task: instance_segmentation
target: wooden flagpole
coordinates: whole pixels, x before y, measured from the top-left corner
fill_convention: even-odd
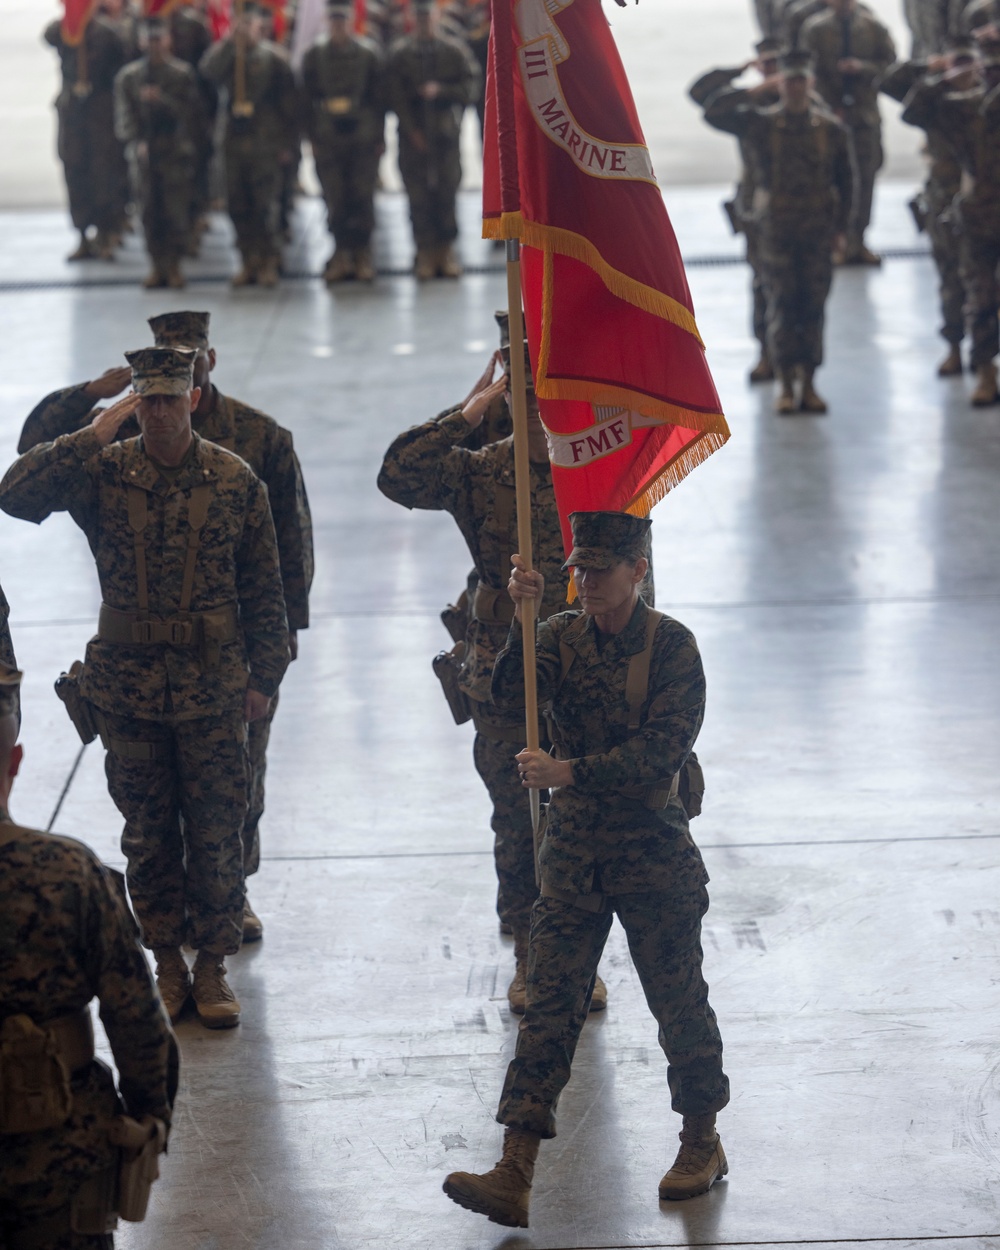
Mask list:
[[[531,482],[528,437],[524,341],[519,240],[506,239],[506,255],[511,377],[511,402],[513,425],[517,522],[519,553],[527,570],[533,569],[533,545],[531,521]],[[520,208],[516,126],[513,93],[513,10],[510,0],[491,0],[494,81],[501,185],[501,209],[504,214],[518,212]],[[539,737],[534,603],[521,602],[522,617],[526,746],[533,751],[539,749]],[[529,792],[533,829],[536,840],[536,878],[537,874],[537,840],[540,824],[540,791],[533,789]]]

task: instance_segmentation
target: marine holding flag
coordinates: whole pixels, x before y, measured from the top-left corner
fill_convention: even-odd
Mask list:
[[[679,252],[651,169],[627,83],[598,0],[518,0],[495,0],[486,135],[485,234],[523,243],[522,293],[542,418],[547,429],[557,503],[571,534],[570,566],[580,607],[539,623],[534,643],[538,703],[550,706],[554,756],[527,747],[516,756],[524,790],[553,792],[538,856],[541,894],[532,910],[525,1011],[496,1116],[505,1127],[503,1158],[487,1174],[451,1173],[443,1184],[449,1198],[499,1224],[526,1228],[539,1140],[555,1136],[555,1107],[565,1086],[613,915],[619,917],[667,1058],[672,1108],[683,1116],[679,1153],[659,1184],[660,1199],[685,1199],[705,1192],[729,1169],[716,1127],[716,1115],[730,1100],[720,1034],[702,973],[701,920],[708,907],[707,874],[687,822],[700,808],[700,772],[691,752],[704,715],[705,681],[696,641],[682,624],[649,608],[641,599],[652,504],[729,436],[695,324]],[[525,692],[522,619],[531,621],[545,591],[544,578],[517,555],[508,588],[517,613],[493,674],[492,695],[498,707],[516,706]],[[519,248],[508,244],[509,265]]]

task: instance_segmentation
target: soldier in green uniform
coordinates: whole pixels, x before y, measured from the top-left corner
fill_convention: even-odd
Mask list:
[[[124,1111],[154,1152],[165,1138],[177,1085],[177,1048],[119,889],[106,869],[81,842],[20,827],[11,818],[10,795],[23,753],[17,740],[19,673],[0,660],[0,1035],[0,1139],[0,1245],[9,1250],[111,1250],[116,1206],[113,1199],[119,1152],[112,1140]],[[95,1057],[89,1002],[96,997],[118,1071],[120,1094],[110,1069]],[[27,1085],[34,1097],[18,1096]]]
[[[208,228],[207,215],[211,199],[210,178],[214,149],[214,133],[218,104],[218,92],[214,85],[202,77],[198,71],[201,60],[213,42],[211,26],[205,14],[192,5],[182,4],[172,8],[169,15],[169,28],[172,54],[192,67],[196,75],[201,103],[199,128],[193,137],[195,144],[195,166],[191,218],[194,229],[189,241],[188,252],[193,255],[197,252],[201,234]]]
[[[782,384],[776,408],[781,414],[826,412],[826,404],[814,387],[814,373],[822,362],[825,305],[832,279],[832,249],[842,242],[850,219],[854,179],[848,132],[841,122],[813,100],[809,58],[798,52],[783,57],[779,104],[760,109],[748,91],[722,90],[706,104],[705,118],[711,125],[739,137],[757,174],[755,219],[759,233],[761,265],[767,293],[768,354]]]
[[[288,634],[274,529],[265,489],[240,457],[192,433],[191,412],[201,398],[191,379],[196,352],[147,347],[127,354],[136,393],[100,412],[87,427],[34,447],[11,466],[0,485],[0,507],[10,515],[41,523],[52,511],[67,510],[86,534],[95,557],[103,598],[97,635],[89,642],[80,687],[107,750],[106,769],[111,796],[126,820],[121,846],[128,862],[129,890],[146,944],[156,957],[158,986],[173,1019],[192,993],[201,1020],[209,1027],[227,1027],[239,1021],[239,1005],[226,982],[224,958],[241,946],[245,890],[241,834],[247,812],[247,723],[266,715],[288,663]],[[141,437],[115,442],[115,435],[135,412]],[[193,981],[180,947],[185,943],[197,952]]]
[[[849,129],[852,139],[857,175],[853,211],[845,250],[837,255],[840,263],[878,265],[881,259],[865,244],[865,233],[870,223],[875,177],[883,162],[877,83],[881,75],[897,59],[890,32],[868,11],[860,9],[856,0],[828,0],[828,9],[810,18],[801,29],[800,46],[813,56],[817,89],[833,112]]]
[[[659,1184],[660,1199],[682,1199],[704,1192],[729,1169],[714,1122],[730,1095],[722,1063],[722,1042],[702,974],[701,922],[708,906],[707,873],[689,831],[687,814],[679,796],[679,776],[689,757],[704,715],[705,681],[697,645],[685,626],[648,608],[638,592],[647,570],[648,521],[617,512],[572,513],[574,546],[566,565],[572,566],[581,609],[559,613],[537,625],[538,701],[551,704],[556,755],[524,749],[516,758],[524,786],[550,789],[552,795],[539,856],[542,892],[532,911],[526,1007],[496,1117],[506,1127],[503,1158],[488,1174],[452,1173],[443,1184],[451,1199],[502,1224],[526,1228],[534,1165],[541,1139],[555,1136],[555,1107],[567,1080],[600,959],[615,913],[619,917],[667,1058],[672,1107],[683,1116],[679,1156]],[[518,555],[509,586],[519,611],[493,672],[493,700],[513,708],[523,702],[521,603],[528,598],[543,606],[546,581],[539,571],[526,572]]]
[[[280,199],[282,188],[282,167],[291,162],[299,142],[297,93],[293,74],[284,50],[263,39],[264,13],[249,4],[234,33],[212,46],[201,60],[200,73],[209,83],[226,90],[228,102],[225,139],[225,161],[228,210],[235,229],[243,266],[232,282],[236,287],[254,283],[273,287],[279,279],[280,243]]]
[[[970,400],[975,407],[989,406],[998,400],[996,356],[1000,353],[998,267],[1000,263],[1000,57],[990,56],[981,59],[981,69],[970,86],[968,67],[961,66],[917,82],[904,102],[903,121],[928,131],[934,129],[951,148],[962,168],[961,188],[952,212],[960,227],[959,241],[962,281],[965,289],[967,326],[971,340],[971,365],[978,378]]]
[[[323,276],[331,284],[350,278],[371,282],[375,275],[371,252],[371,238],[375,223],[374,200],[380,156],[384,150],[385,88],[381,54],[374,44],[351,33],[353,3],[334,0],[328,5],[329,34],[306,51],[301,72],[307,132],[327,208],[329,228],[336,244]]]
[[[514,935],[515,973],[507,994],[512,1009],[523,1012],[531,908],[537,895],[530,809],[511,764],[525,737],[524,712],[494,706],[490,694],[493,664],[506,639],[514,608],[506,592],[511,556],[517,546],[513,436],[478,447],[478,430],[495,402],[507,393],[509,373],[492,382],[495,358],[466,402],[402,433],[387,450],[377,483],[384,495],[405,507],[449,511],[459,526],[475,564],[475,583],[458,685],[475,723],[474,762],[493,803],[494,858],[498,880],[498,914]],[[558,611],[565,602],[565,580],[560,573],[564,552],[544,431],[533,392],[528,392],[533,534],[537,564],[546,577],[545,615]],[[597,1008],[607,1005],[602,983]]]
[[[126,165],[122,143],[115,137],[113,91],[114,78],[128,59],[121,38],[108,20],[98,14],[87,23],[81,45],[70,45],[64,40],[59,19],[48,23],[43,39],[59,53],[62,81],[56,104],[58,123],[58,154],[63,165],[72,222],[79,234],[79,245],[67,259],[74,261],[92,258],[112,259],[123,228],[128,194]]]
[[[309,596],[314,570],[312,526],[309,504],[299,459],[295,453],[292,434],[271,417],[218,390],[210,376],[216,365],[216,350],[209,345],[209,313],[186,311],[165,314],[149,319],[157,346],[195,349],[194,381],[201,394],[191,422],[195,433],[242,457],[266,486],[276,533],[292,660],[298,654],[298,633],[309,626]],[[40,402],[26,420],[18,447],[19,453],[82,428],[97,416],[93,400],[117,396],[129,382],[130,370],[113,368],[97,379],[52,393]],[[249,751],[251,774],[249,805],[243,833],[245,875],[259,871],[259,824],[265,805],[266,750],[279,696],[275,694],[265,715],[249,724]],[[260,939],[264,927],[247,899],[245,903],[243,934],[245,942]],[[133,437],[139,430],[132,419],[122,425],[118,437]]]
[[[401,38],[393,47],[387,62],[388,99],[399,120],[399,168],[407,192],[416,250],[414,272],[419,280],[459,276],[462,270],[452,246],[458,236],[457,195],[461,180],[460,129],[465,107],[477,99],[479,72],[467,46],[438,32],[433,0],[414,0],[415,28],[412,35]]]
[[[142,285],[148,289],[160,287],[182,288],[185,284],[179,264],[188,247],[191,228],[197,136],[203,126],[197,78],[190,66],[170,54],[169,32],[162,20],[148,19],[143,30],[147,54],[122,68],[115,80],[115,126],[117,137],[128,147],[152,269]]]
[[[774,372],[767,350],[767,307],[765,282],[760,262],[758,228],[754,210],[756,179],[752,163],[753,152],[741,142],[740,151],[742,166],[740,179],[734,197],[723,206],[735,234],[742,233],[746,240],[746,258],[752,274],[752,329],[760,348],[759,360],[749,372],[750,383],[773,380]],[[703,108],[719,92],[733,90],[732,83],[751,67],[757,68],[763,80],[748,90],[748,96],[761,108],[779,101],[778,75],[781,46],[779,39],[767,36],[756,44],[756,58],[740,66],[714,69],[699,77],[689,89],[689,96]]]
[[[939,279],[939,302],[942,319],[940,333],[950,347],[938,367],[938,376],[954,376],[962,373],[961,343],[964,337],[964,287],[961,279],[959,238],[952,211],[961,183],[961,164],[948,138],[932,125],[926,131],[925,152],[928,170],[924,186],[911,205],[918,223],[928,234]],[[949,50],[945,55],[899,63],[886,73],[881,83],[881,90],[901,103],[921,79],[957,69],[959,74],[951,79],[954,91],[974,87],[976,80],[976,59],[970,42],[949,40]]]

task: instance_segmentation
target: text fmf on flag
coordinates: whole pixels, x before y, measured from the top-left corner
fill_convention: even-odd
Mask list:
[[[619,510],[645,516],[667,491],[730,437],[698,330],[678,245],[657,185],[629,86],[599,0],[495,0],[488,77],[484,164],[484,237],[520,240],[524,316],[540,410],[547,431],[557,500],[569,551],[568,513],[577,510]]]

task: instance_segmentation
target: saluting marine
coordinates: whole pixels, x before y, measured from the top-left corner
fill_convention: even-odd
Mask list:
[[[814,373],[822,362],[825,305],[832,279],[832,248],[842,243],[850,220],[854,178],[847,130],[840,122],[813,100],[809,57],[801,53],[788,53],[781,62],[780,104],[759,109],[748,91],[722,90],[708,101],[704,117],[713,127],[739,136],[757,175],[755,219],[759,230],[761,266],[766,287],[768,355],[782,385],[776,407],[781,414],[826,412],[826,404],[814,387]]]
[[[297,96],[293,74],[284,50],[263,39],[265,14],[261,7],[248,4],[233,33],[212,46],[201,60],[200,74],[217,87],[225,88],[228,101],[225,138],[225,157],[228,212],[235,229],[243,266],[233,280],[234,287],[255,283],[273,287],[279,280],[282,167],[291,162],[299,142]]]
[[[24,753],[17,742],[19,673],[0,660],[0,1141],[0,1245],[13,1250],[109,1250],[118,1212],[133,1220],[143,1215],[125,1204],[148,1200],[148,1183],[134,1193],[130,1173],[164,1148],[177,1086],[178,1051],[120,890],[107,870],[81,842],[17,826],[10,815],[10,793]],[[89,1004],[95,996],[118,1071],[120,1091],[110,1069],[96,1057]]]
[[[509,345],[504,351],[505,373],[492,382],[494,361],[465,403],[401,434],[387,450],[378,479],[379,489],[390,499],[409,508],[447,511],[455,518],[474,562],[476,582],[461,654],[458,693],[475,725],[474,761],[493,803],[494,856],[498,882],[498,914],[513,932],[516,968],[507,997],[513,1012],[523,1012],[531,908],[537,894],[530,809],[511,762],[525,738],[524,713],[494,706],[490,692],[494,660],[505,643],[514,607],[506,592],[511,556],[517,549],[513,436],[479,447],[478,430],[495,402],[509,392]],[[535,561],[546,577],[545,615],[565,606],[565,583],[560,573],[564,552],[545,436],[533,391],[528,391],[530,467]],[[607,1003],[602,982],[595,1009]],[[526,378],[532,378],[525,344]]]
[[[169,30],[162,20],[146,19],[143,28],[146,55],[122,68],[115,80],[115,132],[128,149],[141,208],[146,245],[153,266],[143,284],[147,289],[159,287],[183,288],[184,284],[179,262],[187,250],[191,233],[197,148],[196,137],[203,127],[197,77],[189,65],[171,55]]]
[[[708,907],[707,874],[691,835],[680,782],[704,717],[705,681],[696,641],[684,625],[647,607],[638,593],[647,570],[649,521],[618,512],[572,513],[574,547],[566,564],[572,568],[581,607],[540,621],[535,640],[540,705],[550,704],[556,755],[525,749],[516,756],[523,785],[552,791],[539,856],[541,893],[532,910],[526,1006],[496,1117],[506,1127],[502,1160],[487,1174],[452,1173],[443,1188],[454,1201],[501,1224],[525,1228],[540,1139],[555,1137],[557,1099],[567,1083],[603,949],[617,913],[668,1061],[667,1077],[673,1109],[683,1116],[680,1153],[659,1184],[660,1199],[683,1199],[705,1192],[729,1167],[716,1128],[716,1114],[729,1102],[729,1083],[722,1067],[722,1042],[702,972],[701,921]],[[526,571],[518,555],[509,585],[519,611],[494,668],[492,691],[498,705],[523,707],[523,646],[519,609],[526,598],[542,605],[546,589],[541,573]]]
[[[767,310],[766,287],[760,259],[759,227],[755,207],[757,179],[753,164],[754,151],[741,141],[740,150],[742,165],[740,180],[734,196],[724,207],[734,233],[743,234],[746,240],[746,258],[752,274],[752,328],[760,348],[759,360],[750,371],[749,379],[752,383],[773,380],[774,372],[767,350]],[[731,84],[752,66],[762,75],[762,81],[746,91],[746,98],[753,100],[758,107],[776,104],[780,97],[778,85],[779,56],[782,50],[779,39],[768,36],[757,43],[755,58],[745,65],[711,70],[698,78],[689,89],[689,96],[703,108],[719,93],[733,89]]]
[[[812,55],[817,89],[837,118],[850,130],[855,160],[856,182],[853,209],[845,248],[836,256],[839,263],[878,265],[881,259],[866,246],[865,237],[871,218],[875,177],[883,162],[877,82],[881,75],[897,58],[890,33],[872,14],[859,8],[856,0],[828,0],[828,11],[815,14],[802,28],[800,40],[802,49]]]
[[[128,863],[128,886],[145,944],[155,952],[159,988],[172,1019],[178,1016],[192,993],[199,1017],[210,1028],[238,1024],[240,1007],[226,981],[224,957],[240,948],[245,894],[241,835],[247,811],[247,722],[265,715],[288,664],[288,635],[274,529],[265,489],[242,459],[192,433],[190,415],[200,396],[191,379],[196,352],[147,347],[127,354],[136,393],[98,414],[89,426],[33,448],[13,464],[0,484],[0,509],[37,524],[54,511],[67,510],[84,531],[96,560],[103,598],[97,634],[88,644],[78,688],[84,711],[103,740],[110,794],[126,821],[121,844]],[[141,437],[115,443],[120,427],[135,412]],[[193,981],[180,947],[185,944],[197,951]]]
[[[163,314],[149,320],[156,346],[196,350],[193,380],[201,394],[191,419],[195,434],[241,456],[265,485],[275,528],[292,659],[298,656],[298,633],[309,627],[309,594],[314,570],[312,523],[306,488],[291,432],[269,416],[235,398],[222,394],[210,379],[216,364],[216,350],[209,344],[209,313],[186,311]],[[86,426],[97,414],[93,400],[114,397],[128,384],[130,373],[127,368],[110,370],[100,378],[52,393],[37,405],[25,422],[18,448],[22,454],[41,442],[48,442]],[[266,714],[249,723],[250,792],[249,805],[242,835],[245,875],[257,873],[260,859],[259,826],[265,803],[266,749],[279,698],[275,693]],[[263,925],[246,898],[244,907],[243,940],[254,941],[262,937]],[[132,418],[120,427],[118,438],[133,437],[139,430]]]
[[[305,54],[301,71],[306,133],[309,138],[327,209],[329,228],[336,246],[325,268],[324,279],[330,284],[349,278],[372,282],[375,274],[371,251],[371,238],[375,223],[374,200],[380,157],[383,151],[386,104],[382,57],[374,44],[351,33],[353,3],[336,0],[328,4],[329,30],[327,38],[314,44]]]
[[[414,272],[419,280],[459,276],[462,270],[453,246],[458,236],[457,197],[462,175],[459,143],[462,118],[467,105],[475,101],[480,73],[468,49],[461,42],[438,33],[434,0],[414,0],[414,34],[402,38],[393,46],[387,65],[389,101],[399,120],[399,167],[409,200],[410,214],[416,249]]]

